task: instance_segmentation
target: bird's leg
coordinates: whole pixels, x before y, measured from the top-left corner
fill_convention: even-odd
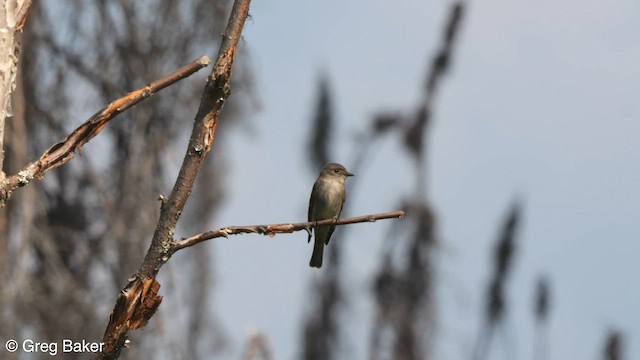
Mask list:
[[[306,227],[305,225],[305,229],[309,236],[312,236],[312,229],[311,225],[307,225]],[[317,221],[313,221],[312,224],[313,227],[317,226]]]

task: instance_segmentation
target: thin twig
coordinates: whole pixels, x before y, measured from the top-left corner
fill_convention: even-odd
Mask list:
[[[19,7],[16,13],[16,30],[20,32],[22,32],[24,26],[26,22],[28,13],[32,2],[32,0],[24,0],[20,5],[19,3]]]
[[[0,208],[5,206],[7,200],[15,189],[26,185],[34,179],[41,179],[45,172],[69,161],[81,147],[103,130],[109,121],[121,113],[127,110],[143,100],[150,97],[159,91],[193,74],[211,63],[208,57],[204,56],[162,78],[144,87],[134,91],[112,102],[92,116],[77,128],[63,140],[50,147],[38,160],[27,165],[15,175],[7,177],[0,187]]]
[[[313,228],[334,225],[342,225],[365,222],[374,222],[381,219],[400,218],[404,216],[404,211],[396,211],[392,212],[337,219],[330,219],[317,221],[298,223],[261,225],[239,226],[232,226],[202,233],[183,239],[174,243],[171,248],[171,254],[184,248],[192,246],[204,241],[220,237],[226,237],[233,235],[252,233],[270,236],[281,233],[292,233],[296,231],[306,230],[308,231]]]

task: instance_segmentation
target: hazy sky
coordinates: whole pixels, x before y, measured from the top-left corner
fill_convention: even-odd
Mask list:
[[[628,358],[640,358],[640,288],[638,284],[640,244],[640,167],[640,2],[629,0],[506,1],[508,0],[470,1],[454,57],[453,68],[443,84],[432,129],[429,159],[430,197],[437,213],[442,250],[438,255],[438,313],[440,325],[436,342],[438,359],[468,359],[478,330],[493,243],[510,201],[518,195],[524,202],[523,226],[519,234],[515,272],[509,280],[509,339],[520,359],[532,359],[532,296],[538,275],[547,274],[552,283],[551,359],[598,359],[606,331],[614,327],[624,331]],[[378,110],[410,110],[420,98],[426,67],[436,49],[450,1],[310,1],[254,1],[243,39],[256,74],[256,88],[263,109],[253,116],[253,134],[219,134],[216,140],[230,144],[227,157],[233,165],[227,204],[211,227],[305,220],[308,197],[316,174],[309,172],[304,151],[321,71],[329,75],[339,135],[335,161],[350,166],[353,138]],[[258,329],[268,335],[278,359],[294,359],[299,349],[301,321],[310,304],[309,280],[320,273],[307,266],[312,249],[304,232],[271,238],[248,235],[217,240],[206,247],[214,249],[217,263],[216,309],[231,341],[233,357],[240,353],[247,330]],[[364,358],[372,309],[367,300],[370,278],[379,261],[381,238],[389,222],[353,225],[346,246],[345,282],[350,290],[347,347],[343,352],[351,358]],[[348,197],[353,215],[396,210],[395,200],[414,186],[406,181],[411,170],[394,141],[383,142],[359,180],[359,188]]]

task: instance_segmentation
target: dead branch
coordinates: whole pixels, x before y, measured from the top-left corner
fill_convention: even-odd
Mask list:
[[[81,147],[98,134],[107,124],[113,118],[145,99],[150,97],[159,91],[193,74],[199,70],[209,65],[211,61],[208,57],[204,56],[162,78],[144,87],[134,91],[112,102],[92,116],[77,128],[63,140],[55,144],[42,154],[38,160],[27,165],[15,175],[7,177],[0,187],[0,208],[5,206],[7,200],[15,189],[26,185],[34,179],[41,179],[45,172],[69,161]]]
[[[4,141],[5,119],[11,116],[11,96],[16,84],[16,78],[20,48],[20,43],[17,39],[16,32],[20,30],[15,27],[22,27],[22,11],[28,11],[30,0],[27,3],[19,2],[4,1],[0,3],[0,74],[2,74],[0,81],[0,181],[4,181],[5,175],[3,171],[4,163]],[[18,18],[18,24],[15,23]]]
[[[227,237],[230,235],[253,233],[272,237],[276,234],[285,233],[292,233],[296,231],[306,230],[308,231],[314,228],[333,225],[342,225],[366,222],[374,222],[381,219],[400,218],[404,216],[404,211],[395,211],[391,212],[338,219],[330,219],[317,221],[298,223],[261,225],[239,226],[232,226],[202,233],[174,242],[170,252],[172,254],[181,249],[192,246],[204,241],[220,237]]]
[[[242,358],[244,360],[274,360],[273,350],[272,350],[268,339],[265,335],[258,331],[254,330],[249,335],[248,343],[245,347],[244,354]]]
[[[138,271],[138,276],[154,278],[168,257],[169,252],[176,226],[188,198],[191,193],[196,177],[203,162],[212,145],[215,135],[220,113],[230,93],[231,87],[230,83],[232,66],[236,49],[244,23],[248,14],[250,0],[235,0],[231,14],[215,64],[205,86],[186,153],[173,189],[162,205],[158,222],[150,247],[141,266]]]
[[[32,0],[25,0],[18,4],[18,9],[16,13],[16,30],[20,32],[22,32],[24,26],[26,22],[28,13],[32,2]]]
[[[159,220],[148,251],[137,273],[120,293],[110,317],[109,323],[103,337],[104,349],[98,356],[102,359],[114,359],[118,357],[127,337],[128,331],[143,326],[154,313],[162,299],[157,293],[159,286],[155,278],[160,268],[169,258],[173,237],[177,223],[183,211],[184,206],[191,192],[198,172],[213,142],[221,110],[230,94],[230,82],[232,66],[237,45],[248,13],[250,0],[235,0],[216,61],[205,86],[185,156],[174,186],[166,200],[162,203]],[[153,291],[143,291],[146,289],[153,289]]]

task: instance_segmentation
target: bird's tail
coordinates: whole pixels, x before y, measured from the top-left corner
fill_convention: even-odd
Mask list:
[[[315,240],[314,247],[312,256],[310,261],[309,264],[310,267],[321,268],[323,259],[323,255],[324,245],[323,241],[316,239]]]

